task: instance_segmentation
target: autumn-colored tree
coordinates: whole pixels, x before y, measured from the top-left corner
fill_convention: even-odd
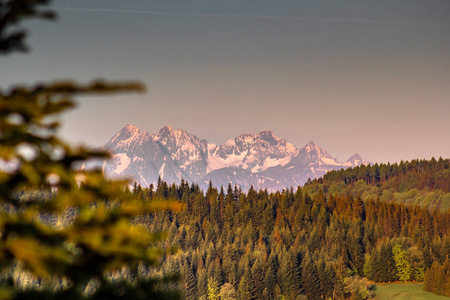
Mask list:
[[[220,289],[220,299],[223,300],[236,300],[236,292],[234,286],[229,283],[225,283]]]
[[[220,299],[219,290],[219,285],[216,279],[212,278],[209,278],[208,281],[208,286],[207,299],[210,300],[218,300]]]
[[[395,244],[392,249],[393,257],[394,259],[397,272],[396,273],[397,279],[400,281],[408,281],[411,279],[411,275],[412,271],[410,259],[408,253],[408,251],[403,248],[401,244]]]

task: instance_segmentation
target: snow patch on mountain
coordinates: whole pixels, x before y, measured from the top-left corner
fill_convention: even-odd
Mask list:
[[[211,150],[210,155],[208,155],[207,164],[208,165],[207,170],[208,173],[215,170],[223,168],[228,167],[227,162],[223,160],[223,159],[216,155],[217,147],[207,147]]]
[[[369,165],[370,163],[363,158],[357,153],[355,153],[346,161],[345,165],[352,167],[362,165]]]
[[[262,167],[261,165],[258,165],[251,169],[253,173],[266,170],[272,167],[279,166],[284,166],[288,163],[290,162],[291,156],[287,156],[283,158],[276,158],[268,157],[264,159]]]
[[[337,166],[341,166],[344,165],[333,158],[323,157],[320,158],[323,163],[329,165]]]
[[[120,153],[112,155],[112,158],[115,163],[117,167],[115,168],[113,172],[118,175],[122,173],[130,164],[131,160],[125,153]]]
[[[241,153],[236,153],[236,150],[232,150],[234,151],[230,154],[228,154],[223,157],[217,156],[214,158],[216,162],[217,161],[218,161],[225,167],[237,166],[242,163],[242,162],[248,153],[248,150],[245,151]]]
[[[160,172],[158,172],[161,177],[161,179],[164,179],[164,173],[165,163],[163,163],[159,171]]]

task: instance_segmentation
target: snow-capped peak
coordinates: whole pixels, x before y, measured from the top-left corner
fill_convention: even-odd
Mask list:
[[[175,131],[171,126],[167,125],[160,129],[160,130],[158,134],[158,136],[162,136],[173,135]]]
[[[309,165],[313,164],[320,165],[325,165],[338,166],[342,164],[334,158],[325,150],[317,145],[313,141],[309,141],[303,148],[299,150],[296,156],[296,160],[300,160],[301,163]]]
[[[155,135],[154,136],[156,140],[160,140],[169,138],[172,139],[180,140],[192,138],[197,139],[196,137],[190,134],[184,130],[180,128],[176,130],[172,127],[168,125],[162,128],[161,128],[159,132]]]
[[[351,161],[357,159],[361,160],[362,158],[358,153],[354,153],[347,161]]]
[[[133,135],[139,134],[143,132],[136,126],[129,124],[128,124],[124,126],[115,137],[116,138],[120,136],[128,138]]]
[[[286,141],[275,136],[272,131],[266,130],[258,134],[250,133],[244,133],[238,136],[234,139],[231,139],[216,147],[209,147],[208,164],[208,171],[215,170],[226,167],[238,167],[253,172],[259,172],[275,166],[283,166],[288,163],[297,150],[294,146]]]
[[[312,141],[311,141],[307,143],[300,151],[313,154],[318,156],[319,157],[332,158],[330,154],[325,150],[319,146],[317,145]]]
[[[151,137],[156,141],[166,150],[170,157],[178,166],[183,172],[189,172],[191,175],[198,176],[206,171],[207,164],[206,162],[207,142],[204,140],[200,140],[195,136],[182,129],[175,130],[170,126],[165,126],[156,134]]]
[[[170,144],[173,147],[179,147],[187,143],[192,142],[198,141],[198,138],[181,129],[174,130],[171,126],[165,126],[156,134],[152,136],[157,141],[159,141],[164,145]]]
[[[127,124],[112,138],[110,140],[105,146],[108,148],[113,148],[112,144],[116,144],[121,142],[121,141],[133,139],[146,133],[142,131],[136,126],[129,124]]]
[[[235,139],[231,140],[229,140],[225,143],[231,144],[235,144],[237,142],[235,141],[240,141],[246,143],[246,144],[253,143],[256,137],[256,135],[252,133],[245,133],[238,135]]]
[[[303,148],[308,152],[315,150],[318,148],[321,148],[317,146],[316,146],[314,142],[313,141],[309,141]]]
[[[102,163],[102,168],[104,172],[113,176],[124,176],[131,177],[143,185],[148,185],[155,182],[159,176],[168,182],[178,182],[183,178],[188,181],[199,182],[212,180],[214,184],[222,184],[226,185],[230,182],[246,186],[251,184],[260,188],[278,189],[302,184],[309,178],[321,176],[330,170],[345,167],[349,167],[369,163],[356,153],[346,163],[341,163],[312,141],[308,142],[303,148],[299,149],[284,139],[277,137],[271,130],[265,130],[258,133],[244,133],[219,145],[208,144],[206,140],[200,140],[195,136],[182,129],[175,130],[172,126],[164,126],[157,133],[151,134],[146,132],[131,124],[126,124],[109,142],[104,145],[104,149],[110,150],[112,154],[112,161]]]
[[[348,164],[351,166],[367,165],[371,164],[363,158],[357,153],[354,153],[346,162],[346,164]]]
[[[137,131],[141,131],[140,128],[137,127],[137,126],[129,124],[126,124],[122,130],[123,131],[132,132]]]
[[[266,141],[273,145],[276,145],[280,140],[279,138],[274,135],[272,131],[266,130],[265,131],[261,131],[259,134],[259,136],[261,139]]]

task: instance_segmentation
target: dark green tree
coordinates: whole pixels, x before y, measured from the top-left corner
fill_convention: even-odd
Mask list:
[[[301,269],[301,277],[303,290],[305,295],[310,299],[320,299],[322,294],[322,288],[316,267],[309,253],[307,252],[302,262]]]
[[[282,255],[280,269],[281,275],[281,280],[280,285],[282,289],[282,293],[290,298],[295,299],[297,295],[301,294],[302,290],[302,285],[300,267],[300,263],[297,254],[290,251]]]

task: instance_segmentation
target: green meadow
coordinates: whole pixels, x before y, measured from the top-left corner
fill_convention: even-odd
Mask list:
[[[450,299],[449,297],[436,295],[435,294],[423,291],[423,283],[417,283],[409,282],[407,283],[391,283],[387,284],[381,283],[376,284],[376,291],[375,289],[376,296],[372,299],[379,300],[387,300],[391,299],[402,300],[441,300]]]

